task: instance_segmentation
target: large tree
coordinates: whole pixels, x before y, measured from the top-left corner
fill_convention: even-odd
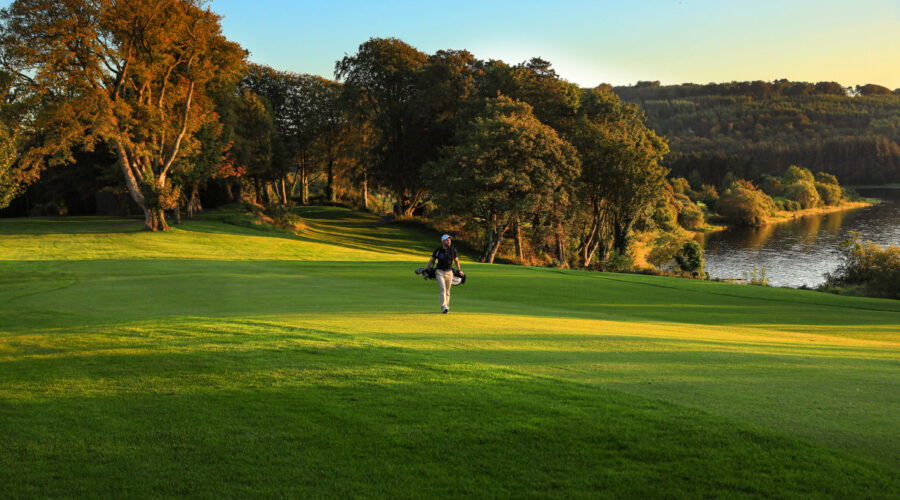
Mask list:
[[[411,214],[425,196],[425,188],[419,173],[421,165],[428,157],[423,154],[423,145],[419,140],[414,124],[416,114],[415,97],[420,88],[419,76],[427,61],[427,55],[400,40],[392,38],[385,39],[373,38],[361,44],[355,55],[345,57],[336,63],[335,73],[336,78],[343,81],[352,102],[357,103],[357,111],[364,115],[378,133],[378,139],[372,156],[376,160],[371,172],[380,184],[395,192],[398,204],[406,215]]]
[[[585,92],[575,128],[573,141],[579,152],[583,165],[579,182],[581,211],[586,222],[581,232],[579,246],[581,265],[588,266],[598,252],[602,260],[609,248],[626,255],[629,245],[629,235],[636,221],[648,215],[657,200],[664,192],[667,170],[658,163],[668,151],[666,142],[645,126],[643,115],[636,106],[624,103],[615,95],[603,88]]]
[[[218,16],[205,8],[203,0],[17,0],[0,12],[0,50],[4,67],[17,75],[20,90],[40,97],[40,107],[31,114],[27,129],[34,139],[20,160],[18,176],[25,182],[35,181],[44,167],[68,163],[76,146],[89,150],[102,141],[116,152],[129,192],[145,214],[145,230],[167,230],[165,212],[174,197],[169,175],[180,155],[197,147],[194,135],[205,124],[217,119],[207,92],[212,85],[237,76],[244,63],[245,51],[222,35]]]
[[[467,220],[481,225],[483,229],[482,261],[490,263],[494,261],[503,239],[515,222],[544,207],[565,205],[579,171],[580,163],[575,149],[550,127],[543,124],[535,118],[529,105],[503,97],[488,100],[483,113],[461,130],[456,144],[441,161],[426,166],[424,173],[442,210],[461,216]]]

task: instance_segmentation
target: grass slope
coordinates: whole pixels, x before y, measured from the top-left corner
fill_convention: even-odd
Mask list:
[[[310,229],[301,237],[222,223],[234,216],[212,213],[166,234],[141,233],[139,222],[98,218],[0,220],[0,480],[5,496],[461,496],[596,497],[649,496],[896,497],[900,464],[900,355],[900,302],[666,278],[464,263],[470,282],[454,290],[452,315],[438,315],[437,286],[412,274],[435,245],[435,235],[414,228],[380,224],[376,218],[337,208],[307,208],[302,213]]]

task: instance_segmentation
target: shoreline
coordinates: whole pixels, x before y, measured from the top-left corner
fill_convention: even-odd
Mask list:
[[[766,217],[765,221],[758,226],[744,226],[731,224],[727,224],[718,217],[708,221],[706,227],[693,231],[696,233],[702,235],[723,231],[737,229],[742,229],[748,227],[761,227],[773,224],[788,222],[810,216],[817,215],[822,215],[872,206],[877,204],[880,200],[874,200],[870,201],[848,201],[840,205],[819,207],[794,211],[778,211],[773,215]]]
[[[807,209],[803,209],[798,211],[776,211],[775,215],[768,217],[763,225],[790,221],[814,215],[821,215],[872,206],[875,204],[867,201],[849,201],[840,205],[819,207]]]

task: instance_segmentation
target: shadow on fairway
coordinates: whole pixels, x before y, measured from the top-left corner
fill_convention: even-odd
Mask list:
[[[882,466],[752,426],[683,407],[585,385],[439,361],[394,349],[369,349],[218,353],[99,356],[92,365],[69,357],[50,370],[78,375],[72,379],[37,381],[14,398],[0,401],[0,481],[11,496],[88,496],[102,490],[126,496],[199,496],[248,495],[400,497],[413,491],[422,496],[606,496],[619,498],[723,496],[784,497],[811,495],[833,497],[887,497],[898,487],[896,475]],[[0,371],[19,370],[0,362]]]

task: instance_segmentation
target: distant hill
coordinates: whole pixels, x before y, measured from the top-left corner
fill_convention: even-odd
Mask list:
[[[847,89],[834,82],[809,83],[780,80],[773,82],[738,82],[705,85],[689,84],[662,86],[657,82],[640,82],[634,86],[614,87],[613,91],[626,101],[639,104],[646,111],[649,123],[659,133],[667,137],[672,151],[666,161],[673,175],[688,177],[692,182],[719,183],[729,170],[744,178],[755,178],[764,173],[779,174],[792,164],[837,175],[842,183],[855,184],[900,182],[900,89],[894,91],[872,84]]]

